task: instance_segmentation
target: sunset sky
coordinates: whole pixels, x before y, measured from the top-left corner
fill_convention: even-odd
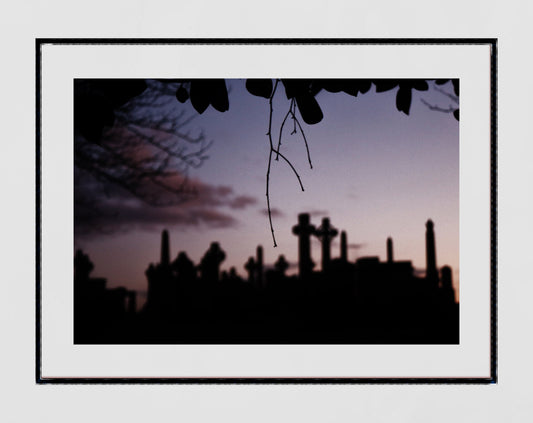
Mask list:
[[[108,287],[124,286],[139,291],[141,304],[148,285],[144,273],[149,264],[159,261],[161,230],[169,229],[171,258],[183,250],[197,264],[212,241],[218,241],[227,255],[221,269],[235,268],[245,278],[244,264],[259,244],[263,246],[265,265],[271,265],[281,253],[294,265],[297,260],[297,238],[291,233],[299,213],[308,212],[314,225],[319,226],[323,217],[329,217],[333,226],[348,233],[349,260],[364,256],[386,257],[386,238],[392,236],[395,260],[411,260],[416,269],[425,270],[425,221],[434,220],[438,266],[451,265],[456,291],[459,285],[459,122],[450,114],[430,110],[420,100],[446,108],[452,103],[447,97],[435,90],[432,81],[428,92],[414,92],[409,117],[395,109],[396,89],[382,93],[368,92],[355,98],[346,94],[322,92],[316,95],[325,117],[319,124],[303,125],[313,165],[310,170],[301,133],[291,135],[292,123],[285,124],[281,150],[291,161],[300,175],[305,191],[301,191],[297,179],[285,161],[274,161],[270,175],[270,196],[277,247],[273,245],[266,209],[265,187],[269,148],[267,133],[269,113],[268,99],[253,96],[246,91],[243,80],[229,80],[228,84],[230,108],[222,114],[210,107],[201,115],[196,114],[190,103],[174,103],[176,108],[196,117],[188,126],[193,134],[201,129],[213,143],[208,152],[209,157],[199,169],[189,169],[189,179],[199,195],[190,201],[172,207],[150,207],[135,199],[124,196],[104,198],[106,209],[114,211],[101,219],[107,231],[78,231],[74,245],[88,253],[95,266],[92,276],[108,278]],[[290,105],[281,89],[275,97],[273,125],[276,141],[281,122]],[[312,255],[318,269],[321,257],[319,244],[316,239],[312,245]],[[339,255],[338,236],[332,246],[332,258]],[[451,85],[443,88],[451,92]]]

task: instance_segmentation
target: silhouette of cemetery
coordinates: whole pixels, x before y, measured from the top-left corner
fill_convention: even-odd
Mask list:
[[[74,258],[74,343],[115,343],[114,334],[120,332],[122,337],[132,337],[126,332],[128,324],[136,313],[136,292],[122,288],[106,289],[106,279],[100,278],[91,278],[90,274],[94,267],[88,256],[78,249]]]
[[[455,300],[451,267],[437,268],[434,223],[429,219],[426,224],[426,268],[424,277],[417,277],[411,261],[394,261],[392,238],[386,240],[387,259],[383,262],[377,257],[362,257],[353,262],[348,261],[347,233],[340,232],[340,255],[335,258],[330,257],[332,241],[339,233],[325,217],[318,228],[311,224],[309,214],[299,214],[293,233],[298,239],[298,275],[286,275],[289,265],[283,254],[266,270],[262,246],[242,265],[248,276],[242,278],[233,267],[226,271],[219,269],[227,256],[218,242],[213,242],[197,265],[182,250],[172,261],[168,231],[162,233],[160,263],[149,265],[146,271],[148,286],[146,303],[139,312],[135,311],[135,293],[122,288],[106,289],[104,279],[89,278],[92,267],[89,258],[79,250],[75,257],[75,343],[161,343],[196,344],[457,344],[459,340],[459,307]],[[315,272],[310,240],[314,236],[321,242],[321,270]]]

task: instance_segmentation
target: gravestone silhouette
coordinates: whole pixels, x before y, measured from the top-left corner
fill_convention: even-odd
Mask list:
[[[253,283],[251,284],[255,283],[256,265],[255,260],[253,257],[249,257],[248,261],[247,261],[244,266],[245,269],[248,273],[248,282]]]
[[[178,255],[171,265],[179,280],[185,282],[190,282],[196,279],[196,268],[193,262],[188,257],[186,253],[182,251]]]
[[[328,270],[330,263],[331,258],[330,253],[331,243],[333,239],[338,233],[337,229],[331,226],[329,218],[322,218],[322,223],[320,227],[313,234],[321,241],[322,249],[322,271],[325,272]]]
[[[94,267],[88,255],[77,249],[74,260],[74,343],[97,343],[126,338],[128,326],[136,312],[136,293],[123,287],[119,287],[111,289],[106,288],[107,279],[103,278],[91,278],[90,274]]]
[[[392,238],[387,238],[387,258],[383,262],[377,257],[361,257],[353,263],[348,262],[347,232],[341,231],[340,258],[331,258],[331,242],[338,232],[325,217],[317,230],[311,225],[309,214],[302,213],[292,231],[298,238],[300,277],[286,276],[289,265],[284,255],[279,255],[272,267],[263,268],[263,248],[258,246],[256,252],[244,265],[251,283],[244,283],[233,266],[220,275],[220,266],[227,256],[216,241],[212,243],[197,267],[182,250],[171,263],[168,232],[164,231],[161,236],[161,262],[149,265],[146,274],[148,278],[148,299],[142,310],[136,314],[136,294],[123,288],[105,289],[105,279],[89,277],[94,267],[86,254],[76,251],[74,265],[75,287],[75,342],[104,343],[294,343],[298,344],[321,343],[458,343],[459,309],[454,296],[451,267],[445,265],[437,274],[434,226],[430,219],[426,224],[426,243],[427,277],[416,276],[411,261],[394,261]],[[328,273],[312,273],[310,235],[317,236],[322,243],[322,268]],[[257,283],[262,275],[264,284]],[[193,283],[199,279],[207,283]]]
[[[299,273],[299,277],[302,279],[308,278],[311,274],[314,264],[311,258],[310,236],[315,233],[315,227],[310,224],[310,215],[307,213],[302,213],[298,215],[298,225],[295,225],[292,230],[294,235],[298,236]]]
[[[88,255],[81,250],[77,250],[74,260],[74,274],[75,280],[82,281],[87,281],[91,272],[94,268],[93,264],[90,260]]]
[[[451,267],[447,266],[443,266],[441,269],[441,289],[443,293],[443,299],[445,303],[451,304],[455,304],[455,298],[454,289],[452,283],[452,271]]]
[[[393,241],[391,237],[388,237],[387,240],[387,261],[388,263],[392,263],[394,261],[393,256]]]
[[[285,258],[284,255],[279,255],[278,260],[275,262],[274,267],[277,272],[279,272],[280,276],[285,276],[285,273],[289,266],[289,264]]]
[[[426,278],[430,284],[431,287],[437,287],[438,283],[438,274],[436,260],[435,238],[434,229],[434,224],[430,218],[426,223]]]
[[[263,246],[259,245],[256,250],[256,278],[257,284],[259,287],[263,287]]]
[[[346,231],[342,231],[341,233],[340,252],[340,258],[343,262],[347,262],[348,260],[347,247],[347,236]]]
[[[161,249],[160,264],[163,266],[168,266],[170,263],[170,252],[169,237],[168,232],[167,230],[163,230],[162,234],[161,245]]]
[[[201,261],[200,266],[201,275],[203,280],[207,282],[219,282],[219,274],[220,264],[225,260],[226,256],[225,252],[220,248],[219,242],[212,242],[208,251],[204,255]]]
[[[238,280],[239,278],[238,274],[237,273],[236,268],[232,266],[229,270],[229,275],[230,279],[234,280]]]

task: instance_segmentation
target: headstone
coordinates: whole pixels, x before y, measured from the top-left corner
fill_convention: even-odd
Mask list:
[[[259,245],[258,247],[257,245],[256,256],[257,259],[256,264],[256,276],[257,284],[261,287],[263,284],[263,247]]]
[[[452,288],[452,275],[451,268],[448,266],[443,266],[441,270],[441,287],[447,289]]]
[[[318,237],[321,242],[322,246],[322,271],[327,271],[331,260],[330,253],[331,243],[333,239],[338,233],[337,229],[331,226],[329,218],[323,218],[321,226],[315,231],[315,235]]]
[[[347,262],[348,260],[347,247],[347,235],[345,231],[342,231],[341,234],[340,253],[340,257],[343,262]]]
[[[90,260],[88,255],[84,254],[82,250],[77,250],[74,260],[74,274],[75,280],[80,281],[87,281],[94,267],[93,263]]]
[[[451,267],[447,266],[443,266],[441,270],[441,287],[443,299],[449,304],[455,304],[455,294],[454,289],[452,283],[452,271]]]
[[[279,255],[278,259],[274,265],[275,270],[282,276],[285,276],[285,273],[289,266],[289,264],[285,258],[284,255]]]
[[[182,251],[178,255],[172,263],[172,268],[176,273],[179,280],[184,281],[193,281],[196,277],[196,269],[194,263],[188,257],[186,253]]]
[[[202,280],[210,282],[217,282],[219,279],[219,274],[220,264],[225,260],[226,256],[225,252],[222,250],[217,242],[213,242],[208,251],[204,255],[201,261],[200,266],[201,271],[202,275]]]
[[[299,275],[302,280],[310,276],[314,264],[311,258],[310,237],[315,231],[315,227],[310,224],[310,215],[307,213],[303,213],[298,215],[298,225],[293,227],[293,234],[298,235],[299,245]]]
[[[249,257],[248,261],[245,263],[244,267],[245,269],[248,273],[248,281],[253,284],[255,281],[256,265],[255,261],[253,257]]]
[[[392,263],[394,261],[393,258],[393,242],[391,237],[388,237],[387,240],[387,261],[388,263]]]

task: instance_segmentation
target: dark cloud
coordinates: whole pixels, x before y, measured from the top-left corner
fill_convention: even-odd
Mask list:
[[[244,195],[243,195],[235,197],[228,205],[232,208],[237,209],[242,209],[257,202],[257,199],[253,197]]]
[[[285,215],[280,209],[276,208],[271,208],[271,216],[274,218],[280,218],[285,216]],[[261,209],[260,212],[262,215],[267,216],[268,216],[268,209]]]
[[[96,184],[86,184],[82,190],[78,185],[75,195],[75,207],[74,214],[76,235],[84,236],[125,232],[138,228],[148,230],[159,228],[163,225],[169,227],[175,226],[204,228],[223,228],[237,226],[237,220],[229,209],[243,209],[256,203],[256,199],[246,195],[236,195],[231,187],[210,185],[196,179],[187,181],[184,193],[175,204],[168,206],[151,206],[124,190],[112,185],[96,188]],[[167,193],[161,195],[172,195]]]
[[[137,199],[114,204],[102,203],[96,208],[88,211],[79,206],[75,211],[75,234],[82,236],[127,232],[136,228],[147,230],[158,229],[163,225],[168,227],[177,226],[220,228],[236,226],[237,220],[229,214],[217,210],[198,207],[188,207],[184,205],[165,207],[155,207],[146,205]]]
[[[223,228],[237,225],[237,211],[253,205],[258,201],[253,197],[235,192],[231,186],[207,183],[197,178],[187,178],[188,170],[201,166],[208,157],[206,153],[210,146],[201,132],[197,136],[184,129],[189,119],[179,112],[170,112],[167,107],[167,100],[175,103],[174,94],[162,94],[153,87],[136,103],[115,112],[114,126],[103,131],[97,142],[88,140],[84,133],[76,130],[74,138],[74,208],[75,234],[81,235],[122,232],[136,228],[149,229],[163,225],[168,226]]]

